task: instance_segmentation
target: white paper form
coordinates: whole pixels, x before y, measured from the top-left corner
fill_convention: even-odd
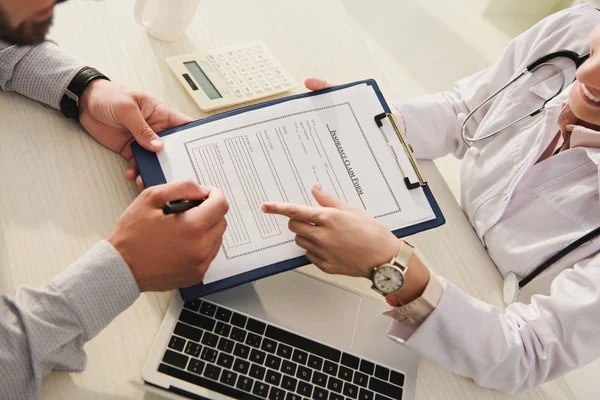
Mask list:
[[[294,235],[287,228],[288,218],[261,213],[259,207],[263,201],[279,201],[318,206],[310,191],[313,182],[319,182],[326,191],[364,210],[393,230],[436,218],[422,190],[407,190],[393,153],[373,118],[384,111],[372,88],[365,84],[314,96],[306,97],[243,113],[198,126],[164,137],[165,149],[157,155],[168,183],[189,178],[203,185],[215,187],[223,191],[230,207],[226,217],[228,225],[221,250],[207,272],[203,283],[209,283],[305,254],[293,241]],[[411,166],[388,121],[383,123],[389,139],[393,139],[404,170],[410,173],[411,181],[415,179]]]

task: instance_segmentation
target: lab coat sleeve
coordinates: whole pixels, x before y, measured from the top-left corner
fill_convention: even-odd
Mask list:
[[[554,279],[549,296],[534,295],[530,304],[516,303],[508,307],[504,313],[492,306],[467,295],[447,281],[438,306],[406,343],[408,347],[445,368],[464,376],[472,378],[478,385],[512,393],[526,391],[586,364],[600,357],[600,263],[600,255],[579,262],[572,268],[563,271]],[[393,337],[398,323],[393,321],[389,334]]]
[[[544,55],[560,49],[568,49],[583,54],[590,49],[573,47],[573,43],[586,43],[591,31],[600,21],[600,13],[590,5],[579,5],[554,14],[544,19],[512,41],[499,58],[492,66],[460,81],[456,82],[452,90],[435,94],[422,96],[406,102],[392,102],[392,110],[402,115],[405,125],[405,133],[415,152],[416,158],[433,159],[451,153],[462,159],[467,149],[461,138],[461,130],[458,115],[462,113],[467,114],[507,82],[530,63]],[[489,105],[479,110],[467,123],[467,136],[472,137],[489,109]]]

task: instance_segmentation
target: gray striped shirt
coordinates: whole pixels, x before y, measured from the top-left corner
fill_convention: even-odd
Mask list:
[[[126,263],[114,247],[105,241],[101,241],[42,289],[18,287],[13,297],[0,294],[0,399],[31,399],[36,397],[43,378],[50,371],[82,371],[87,360],[82,345],[97,334],[115,317],[130,306],[139,296],[138,286]],[[49,41],[37,46],[21,47],[9,46],[0,42],[0,90],[13,91],[46,104],[54,108],[58,108],[63,91],[77,71],[84,65],[79,61],[61,52],[54,43]]]

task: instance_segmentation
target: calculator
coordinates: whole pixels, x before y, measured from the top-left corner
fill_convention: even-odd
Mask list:
[[[166,61],[182,85],[202,111],[209,111],[271,96],[285,92],[296,87],[296,83],[262,42],[256,41],[206,52],[192,53],[169,57]]]

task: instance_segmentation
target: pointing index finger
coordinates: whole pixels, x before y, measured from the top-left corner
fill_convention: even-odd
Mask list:
[[[320,212],[318,208],[309,207],[309,206],[278,202],[266,202],[261,205],[262,211],[268,214],[274,214],[286,216],[294,220],[299,220],[309,222],[316,224],[317,222],[317,216]]]

